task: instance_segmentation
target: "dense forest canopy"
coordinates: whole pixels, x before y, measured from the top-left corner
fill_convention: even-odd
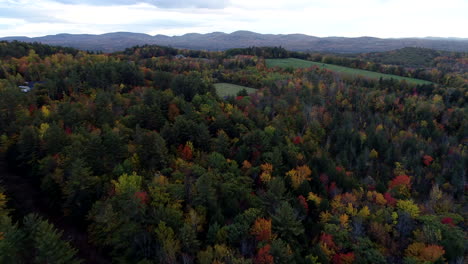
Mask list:
[[[290,52],[282,48],[253,48],[213,52],[185,50],[146,45],[111,54],[95,54],[69,49],[17,42],[0,42],[0,136],[1,170],[10,170],[0,182],[0,263],[268,263],[463,263],[466,252],[466,184],[468,125],[466,53],[436,53],[413,65],[389,61],[386,55],[369,54],[354,58],[333,55]],[[371,79],[357,76],[343,76],[319,67],[300,69],[267,68],[264,59],[293,57],[429,80],[434,84],[418,85],[392,79]],[[20,210],[14,206],[31,194],[11,191],[19,183],[40,194],[43,208]],[[229,83],[257,89],[255,93],[242,92],[221,98],[216,93],[214,83]],[[70,234],[67,224],[60,228],[63,219],[71,219],[76,232]],[[30,92],[22,92],[19,86],[32,85]],[[87,246],[74,242],[84,235]]]

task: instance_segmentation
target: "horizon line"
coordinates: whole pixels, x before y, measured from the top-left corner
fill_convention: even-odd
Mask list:
[[[321,37],[304,33],[261,33],[253,31],[247,30],[237,30],[229,33],[220,31],[215,31],[207,33],[190,32],[178,35],[172,35],[158,34],[152,35],[148,33],[141,32],[123,31],[117,31],[102,33],[69,33],[65,32],[54,34],[35,36],[16,35],[4,36],[0,36],[0,39],[7,38],[16,38],[20,37],[25,38],[38,38],[50,36],[67,35],[85,35],[100,36],[110,34],[125,33],[146,35],[152,37],[160,36],[175,37],[180,37],[192,34],[207,35],[209,34],[220,33],[228,35],[235,33],[241,32],[245,32],[257,34],[262,35],[274,35],[278,36],[297,35],[302,35],[311,37],[322,38],[366,38],[389,39],[426,39],[430,38],[441,39],[451,39],[468,40],[468,37],[440,37],[436,36],[414,37],[379,37],[366,35],[360,36],[354,36],[350,37],[342,36],[331,36]]]

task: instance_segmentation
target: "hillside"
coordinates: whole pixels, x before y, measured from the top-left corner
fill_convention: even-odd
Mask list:
[[[256,48],[226,52],[180,50],[156,46],[142,46],[111,54],[97,54],[42,45],[0,41],[0,229],[0,263],[92,263],[167,264],[171,263],[282,264],[383,264],[388,263],[411,264],[465,263],[467,244],[466,175],[468,160],[466,153],[467,97],[464,75],[458,73],[459,65],[449,61],[463,59],[455,56],[429,70],[432,84],[360,77],[360,61],[353,61],[355,68],[326,64],[340,59],[323,56],[321,63],[305,60],[277,58],[272,62],[287,64],[287,68],[271,67],[271,58],[294,54],[279,48]]]
[[[289,50],[298,51],[311,51],[341,53],[355,53],[388,51],[408,47],[419,47],[450,51],[468,51],[468,39],[438,38],[418,38],[384,39],[369,37],[348,38],[340,37],[328,37],[322,38],[300,34],[275,35],[271,34],[260,34],[248,31],[237,31],[229,34],[218,32],[203,34],[191,33],[180,36],[150,35],[138,33],[118,32],[99,35],[81,34],[62,34],[31,38],[21,36],[0,38],[0,40],[16,40],[30,42],[40,42],[45,44],[54,45],[68,46],[84,50],[89,50],[109,52],[119,51],[136,45],[153,44],[188,49],[197,49],[214,51],[253,46],[282,46]]]

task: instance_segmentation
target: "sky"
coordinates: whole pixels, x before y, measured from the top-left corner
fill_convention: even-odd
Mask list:
[[[367,36],[386,38],[411,37],[451,37],[468,38],[468,0],[292,0],[105,0],[101,1],[81,0],[0,0],[0,37],[11,36],[23,36],[34,37],[61,33],[84,34],[100,34],[112,32],[135,32],[153,35],[162,34],[171,36],[189,33],[233,32],[239,30],[247,30],[267,34],[283,34],[300,33],[319,37],[336,36],[352,37]]]

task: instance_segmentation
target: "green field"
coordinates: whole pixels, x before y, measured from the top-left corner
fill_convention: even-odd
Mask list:
[[[405,80],[412,83],[419,84],[431,84],[431,82],[423,80],[410,78],[387,74],[357,69],[335,65],[309,61],[293,58],[286,59],[267,59],[266,61],[267,67],[273,67],[290,68],[288,67],[297,68],[306,68],[316,66],[330,70],[338,73],[356,76],[362,76],[373,79],[378,79],[381,77],[387,79]]]
[[[244,89],[250,94],[256,92],[256,89],[251,88],[243,86],[226,83],[216,83],[214,85],[216,89],[217,94],[221,97],[230,96],[236,96],[238,92]]]

